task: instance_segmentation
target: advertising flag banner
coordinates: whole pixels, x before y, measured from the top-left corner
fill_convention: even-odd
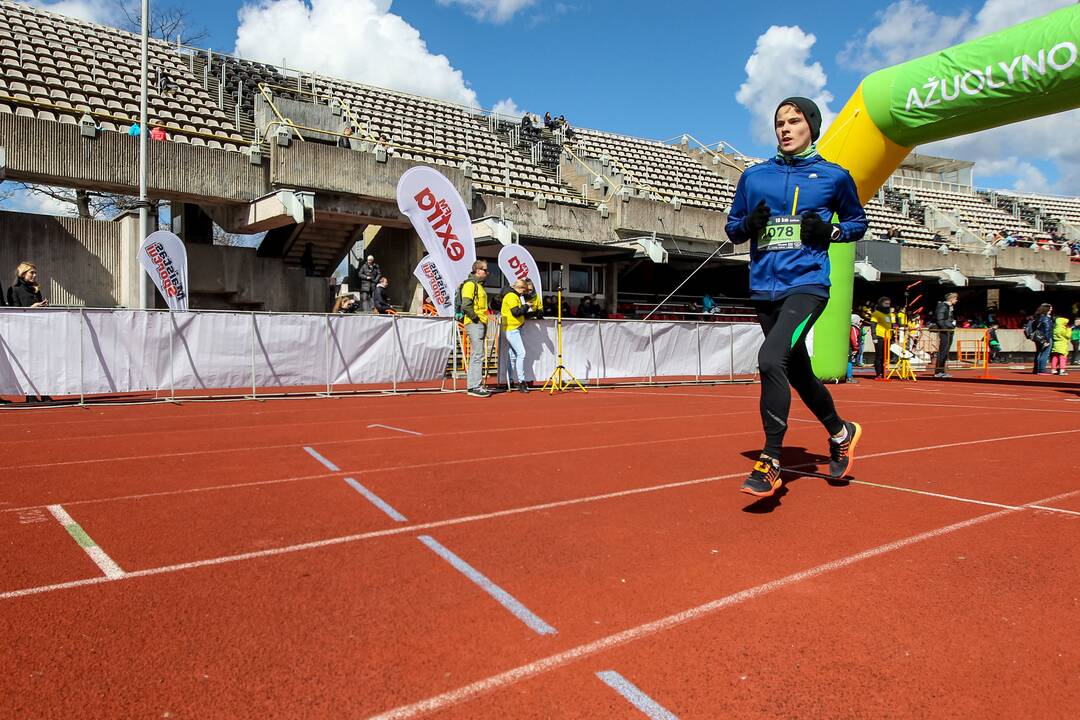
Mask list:
[[[498,258],[498,265],[509,285],[519,279],[527,279],[532,281],[538,297],[542,297],[542,287],[538,265],[528,250],[520,244],[511,244],[501,248]]]
[[[148,273],[171,311],[188,311],[188,273],[186,249],[182,241],[173,233],[166,231],[158,231],[151,234],[143,241],[138,254],[138,259],[144,270]]]
[[[414,274],[424,288],[431,302],[436,307],[439,317],[454,317],[454,299],[456,291],[456,287],[449,284],[438,265],[430,255],[426,255],[414,269]]]
[[[468,278],[475,258],[475,248],[470,218],[465,205],[452,183],[443,175],[430,167],[418,166],[403,172],[397,186],[397,199],[399,210],[408,217],[428,252],[429,257],[438,267],[450,287],[456,288]]]

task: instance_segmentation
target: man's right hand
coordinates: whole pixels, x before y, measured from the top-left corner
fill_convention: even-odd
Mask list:
[[[758,237],[767,224],[772,213],[763,198],[744,220],[744,226],[750,236],[754,238]]]

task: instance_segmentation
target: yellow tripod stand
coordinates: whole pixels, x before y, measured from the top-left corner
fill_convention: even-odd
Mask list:
[[[564,365],[563,356],[562,321],[562,290],[561,283],[557,290],[557,317],[556,321],[557,349],[557,363],[554,371],[542,387],[541,391],[548,390],[550,385],[549,394],[553,394],[557,390],[561,392],[573,389],[572,384],[577,386],[583,392],[587,392],[586,388],[582,385]]]

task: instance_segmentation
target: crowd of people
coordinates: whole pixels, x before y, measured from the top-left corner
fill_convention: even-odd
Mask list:
[[[887,350],[896,358],[902,352],[934,356],[934,377],[950,378],[945,366],[956,329],[984,328],[988,331],[990,362],[997,362],[1004,359],[998,334],[1001,327],[996,319],[996,309],[961,317],[954,311],[959,299],[958,293],[947,293],[936,305],[931,316],[927,319],[918,313],[908,313],[905,308],[895,308],[890,297],[881,297],[872,306],[866,302],[851,315],[851,353],[848,376],[853,382],[851,368],[865,366],[864,350],[869,341],[873,343],[875,380],[884,378],[887,338],[893,338],[892,347]],[[1042,375],[1067,375],[1066,366],[1080,364],[1080,308],[1074,306],[1072,313],[1054,316],[1051,303],[1043,303],[1022,323],[1023,335],[1035,345],[1032,373]]]
[[[1036,237],[1021,234],[1002,229],[989,233],[984,239],[987,245],[996,248],[1007,248],[1012,247],[1027,248],[1033,251],[1054,251],[1066,253],[1072,258],[1080,259],[1080,240],[1069,240],[1055,230],[1051,230],[1046,236]],[[879,240],[904,245],[910,240],[905,237],[904,229],[898,226],[893,226],[878,235]],[[951,231],[947,235],[935,230],[930,242],[936,246],[953,244],[957,231]]]

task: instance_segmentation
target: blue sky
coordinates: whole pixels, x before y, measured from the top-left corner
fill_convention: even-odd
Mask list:
[[[572,124],[664,140],[688,131],[706,143],[723,139],[748,154],[771,154],[767,123],[779,94],[805,94],[819,99],[827,117],[840,109],[865,73],[1048,12],[1073,0],[901,0],[854,3],[838,1],[737,3],[693,1],[666,4],[601,0],[264,0],[191,0],[185,3],[194,23],[211,31],[202,45],[290,66],[490,107],[499,104],[542,114],[546,110],[565,114]],[[972,136],[921,150],[975,160],[978,185],[1080,195],[1080,143],[1060,143],[1059,138],[1080,136],[1080,110],[1063,115]],[[62,9],[107,19],[112,0],[62,0]],[[756,72],[748,78],[747,62],[758,50]]]

